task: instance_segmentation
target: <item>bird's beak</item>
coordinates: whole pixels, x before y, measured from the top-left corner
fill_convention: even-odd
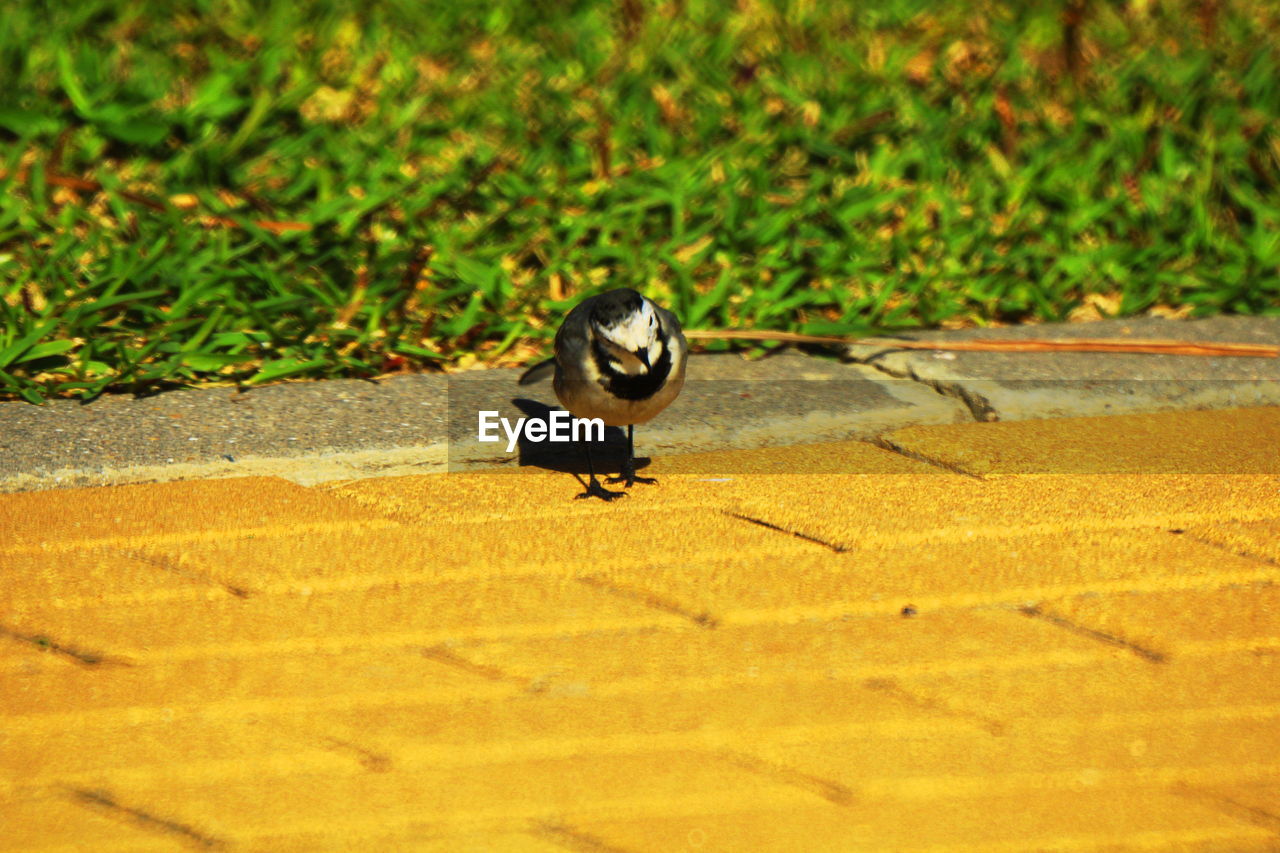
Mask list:
[[[641,348],[633,353],[636,357],[644,366],[647,371],[651,369],[648,350],[645,348]]]

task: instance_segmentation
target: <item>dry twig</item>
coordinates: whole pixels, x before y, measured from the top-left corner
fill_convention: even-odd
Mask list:
[[[1201,356],[1227,356],[1273,358],[1280,357],[1280,346],[1259,344],[1202,342],[1148,339],[1121,340],[1097,339],[997,340],[983,339],[944,342],[933,342],[880,338],[842,338],[786,332],[743,330],[686,330],[685,336],[692,339],[752,340],[835,345],[868,345],[896,349],[1003,352],[1099,352]]]

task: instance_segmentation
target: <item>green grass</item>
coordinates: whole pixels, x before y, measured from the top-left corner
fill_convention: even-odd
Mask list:
[[[250,384],[293,376],[349,376],[532,357],[571,302],[594,289],[632,285],[671,305],[691,328],[749,326],[829,334],[1066,318],[1093,294],[1121,315],[1187,305],[1195,314],[1280,312],[1280,4],[1273,2],[1087,2],[1078,28],[1058,3],[819,2],[588,0],[489,4],[376,1],[357,13],[332,0],[286,3],[85,1],[74,5],[12,0],[0,39],[0,393],[32,400],[216,381]],[[299,223],[297,231],[261,227],[262,222]]]

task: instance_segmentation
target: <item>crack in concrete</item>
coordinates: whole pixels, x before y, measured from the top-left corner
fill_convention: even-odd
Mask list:
[[[85,666],[96,666],[104,664],[131,666],[132,662],[60,643],[43,634],[27,634],[0,624],[0,636],[5,636],[34,646],[42,650],[68,657]]]
[[[1174,787],[1175,793],[1186,798],[1203,803],[1226,815],[1280,834],[1280,814],[1260,807],[1241,802],[1228,796],[1211,791],[1194,789],[1183,783]]]
[[[938,712],[957,718],[976,723],[981,729],[995,736],[1005,735],[1006,727],[1004,721],[975,712],[952,706],[941,700],[912,692],[892,678],[872,678],[862,682],[865,688],[891,696],[915,707]]]
[[[78,788],[68,789],[78,803],[90,806],[99,806],[116,814],[127,817],[144,828],[158,830],[165,833],[177,836],[204,849],[219,849],[227,847],[225,841],[205,834],[188,825],[172,820],[159,817],[139,809],[123,805],[105,792]]]
[[[491,681],[525,684],[525,679],[518,678],[510,675],[496,667],[477,663],[446,648],[442,645],[421,648],[420,653],[423,657],[436,662]]]
[[[825,540],[815,536],[780,526],[767,521],[731,511],[725,510],[725,514],[733,518],[753,524],[823,546],[837,553],[844,553],[850,550],[847,546]]]
[[[855,800],[854,792],[847,786],[837,781],[809,774],[784,765],[772,762],[757,756],[732,750],[723,750],[718,755],[736,766],[783,784],[803,789],[839,806],[850,806]]]
[[[1167,663],[1167,657],[1164,653],[1147,648],[1123,637],[1076,623],[1062,616],[1045,611],[1039,605],[1028,605],[1017,608],[1018,612],[1028,617],[1042,620],[1076,634],[1127,650],[1152,663]]]
[[[631,853],[628,850],[608,844],[601,839],[565,824],[553,821],[536,822],[532,834],[577,853]]]
[[[107,547],[106,550],[136,561],[158,568],[189,580],[218,587],[236,598],[247,598],[258,593],[260,591],[226,582],[210,571],[196,568],[189,568],[172,559],[137,549]]]
[[[700,627],[708,629],[716,628],[721,620],[706,611],[698,612],[685,607],[679,603],[647,590],[621,586],[596,575],[586,575],[575,578],[578,582],[600,590],[689,620]]]
[[[392,766],[392,761],[390,757],[345,740],[330,736],[325,736],[322,741],[336,752],[354,754],[359,764],[371,772],[388,772]]]
[[[1167,532],[1173,535],[1184,536],[1194,541],[1242,558],[1262,563],[1269,566],[1280,567],[1280,561],[1265,555],[1256,553],[1247,548],[1241,549],[1235,548],[1230,545],[1189,533],[1182,529],[1172,529]]]
[[[907,458],[933,466],[954,474],[985,482],[987,478],[979,474],[974,473],[954,464],[905,448],[884,436],[878,436],[870,442],[874,445]]]
[[[311,726],[301,726],[279,720],[273,720],[268,724],[275,730],[285,735],[296,743],[309,748],[315,748],[317,744],[328,751],[352,757],[364,768],[372,772],[386,772],[392,769],[393,763],[391,756],[368,748],[354,742],[320,731]]]

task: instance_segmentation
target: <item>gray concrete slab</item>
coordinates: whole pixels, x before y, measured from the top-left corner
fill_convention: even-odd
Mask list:
[[[240,393],[232,388],[177,390],[145,398],[106,396],[88,404],[63,400],[36,407],[22,402],[0,402],[0,491],[217,476],[278,475],[303,483],[509,464],[574,467],[577,452],[561,446],[524,444],[508,455],[505,442],[484,445],[475,440],[478,409],[493,409],[512,419],[529,414],[545,415],[556,402],[549,381],[521,388],[518,370],[491,370],[449,375],[407,375],[374,382],[355,380],[279,384]],[[787,353],[752,362],[735,355],[702,355],[691,358],[688,384],[680,399],[656,421],[637,430],[638,453],[764,446],[873,435],[903,426],[969,420],[969,412],[955,400],[912,381],[895,380],[872,368]],[[616,432],[611,443],[615,456],[620,446]],[[615,464],[606,453],[601,464]]]
[[[885,345],[858,345],[847,348],[850,360],[876,367],[891,376],[917,380],[966,403],[977,420],[1006,420],[1201,409],[1280,404],[1280,359],[1270,358],[1057,352],[1053,353],[1000,353],[927,351],[895,349],[887,338]],[[1280,317],[1226,317],[1184,321],[1140,318],[1073,324],[1038,325],[911,334],[906,339],[925,341],[968,340],[980,338],[1021,340],[1055,338],[1149,339],[1280,344]]]
[[[241,393],[229,387],[174,391],[147,398],[108,396],[89,404],[58,400],[39,407],[20,402],[0,403],[0,491],[80,485],[262,474],[283,476],[302,483],[502,465],[534,465],[563,470],[582,470],[577,447],[524,441],[508,454],[505,442],[477,442],[477,413],[482,408],[511,419],[547,415],[556,402],[549,382],[518,387],[519,370],[493,370],[449,375],[408,375],[375,382],[352,380],[279,384]],[[886,345],[850,347],[851,364],[787,353],[751,362],[734,355],[694,355],[685,392],[665,414],[637,430],[637,454],[770,446],[849,438],[871,439],[900,427],[967,420],[1001,420],[1280,404],[1280,359],[1187,357],[1090,353],[985,353],[900,350]],[[912,339],[1145,338],[1280,343],[1280,318],[1225,317],[1185,322],[1149,319],[920,333]],[[601,454],[600,468],[615,471],[624,440],[616,429]]]
[[[899,426],[969,421],[971,416],[959,402],[910,380],[895,380],[874,369],[789,353],[749,362],[736,355],[704,355],[691,357],[685,388],[680,397],[654,421],[636,428],[637,455],[785,445],[850,438],[872,439]],[[449,466],[458,470],[497,463],[529,464],[561,470],[585,470],[577,446],[521,441],[515,454],[507,453],[508,440],[485,444],[477,440],[479,411],[484,407],[513,423],[522,416],[544,418],[557,404],[550,380],[522,387],[515,384],[520,371],[477,372],[451,385]],[[622,430],[610,430],[609,447],[598,452],[602,470],[616,470],[624,445]]]
[[[0,490],[250,474],[279,474],[299,458],[318,458],[323,469],[338,477],[352,465],[386,464],[387,460],[370,457],[368,452],[396,448],[433,448],[446,442],[447,380],[440,375],[408,375],[378,382],[356,380],[286,383],[241,392],[225,387],[174,390],[144,398],[109,394],[87,404],[58,399],[39,406],[18,402],[0,403]],[[405,458],[415,461],[420,454],[409,453]]]

